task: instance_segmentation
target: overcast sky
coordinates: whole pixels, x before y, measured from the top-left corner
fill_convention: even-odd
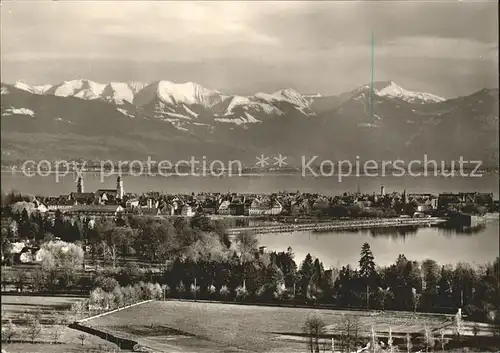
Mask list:
[[[498,4],[494,1],[423,1],[263,2],[166,2],[56,1],[2,2],[1,7],[1,42],[2,82],[21,80],[31,84],[53,84],[66,80],[85,78],[100,82],[133,80],[147,82],[163,79],[179,82],[193,81],[225,93],[248,94],[290,87],[305,93],[336,94],[369,82],[371,75],[371,58],[370,37],[373,30],[375,41],[375,81],[392,80],[407,89],[425,91],[448,97],[468,94],[485,87],[498,87]]]

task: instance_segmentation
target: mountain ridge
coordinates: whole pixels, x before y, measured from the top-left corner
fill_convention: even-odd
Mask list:
[[[484,89],[463,97],[434,101],[416,92],[411,93],[391,81],[374,84],[374,97],[369,84],[336,96],[304,95],[293,89],[285,89],[270,93],[256,93],[250,96],[226,95],[194,83],[175,84],[169,81],[156,81],[151,84],[116,82],[101,84],[86,80],[73,80],[49,87],[1,83],[2,99],[2,159],[22,159],[34,156],[57,157],[113,158],[125,155],[141,156],[160,155],[167,149],[179,155],[198,153],[215,154],[254,161],[255,156],[265,152],[280,151],[289,155],[322,155],[329,158],[354,158],[357,154],[367,158],[421,158],[426,151],[440,158],[458,158],[457,152],[467,158],[483,159],[498,165],[498,89]],[[402,99],[401,94],[406,95],[409,101]]]

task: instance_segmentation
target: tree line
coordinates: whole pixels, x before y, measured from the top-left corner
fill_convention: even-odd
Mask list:
[[[440,265],[432,259],[419,262],[407,258],[401,253],[390,266],[378,266],[368,243],[362,246],[358,267],[347,265],[340,268],[325,269],[321,261],[309,254],[301,261],[296,260],[291,247],[287,251],[261,253],[255,233],[242,233],[230,240],[225,223],[202,216],[170,219],[134,216],[92,219],[64,217],[59,211],[53,219],[23,208],[16,212],[14,208],[7,222],[2,224],[2,250],[8,249],[9,242],[18,239],[29,239],[39,244],[43,260],[39,271],[22,274],[11,280],[19,285],[29,281],[36,290],[46,290],[80,288],[90,289],[101,285],[104,279],[114,285],[114,281],[123,286],[132,285],[141,281],[156,282],[166,286],[166,296],[220,300],[241,300],[266,303],[275,302],[314,305],[322,304],[340,307],[435,312],[463,308],[465,313],[477,319],[495,321],[500,320],[500,260],[479,266],[462,263],[454,265]],[[72,243],[76,248],[70,248],[72,256],[64,256],[64,242]],[[95,271],[89,276],[83,264],[90,264]],[[148,270],[149,265],[161,266],[156,272]],[[106,270],[98,272],[98,264],[103,264]],[[137,261],[144,261],[142,266],[136,265]],[[123,259],[134,260],[123,263]],[[77,248],[85,249],[81,253]]]

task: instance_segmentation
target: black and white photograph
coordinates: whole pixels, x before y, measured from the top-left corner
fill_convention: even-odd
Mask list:
[[[500,352],[499,113],[499,3],[494,0],[379,0],[223,1],[4,0],[0,2],[1,154],[1,353],[87,353],[110,352],[193,353],[421,353]]]

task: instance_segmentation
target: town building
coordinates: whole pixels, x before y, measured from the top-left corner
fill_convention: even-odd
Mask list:
[[[438,199],[438,207],[441,208],[449,208],[447,207],[463,204],[478,204],[484,206],[493,204],[493,193],[464,192],[458,193],[443,193],[439,194]]]
[[[125,211],[123,207],[119,205],[74,205],[67,209],[61,210],[66,215],[77,215],[98,216],[115,216]]]
[[[248,216],[262,216],[267,209],[263,201],[262,202],[259,198],[255,198],[252,202],[250,206],[247,211]]]
[[[219,206],[218,211],[219,216],[220,215],[230,215],[230,204],[231,204],[229,200],[223,200]]]
[[[266,215],[278,215],[282,213],[283,209],[283,207],[281,203],[277,200],[273,200],[272,202],[271,200],[270,207],[263,213]]]
[[[181,214],[181,216],[186,217],[191,217],[195,215],[195,213],[190,205],[186,204],[182,207]]]

